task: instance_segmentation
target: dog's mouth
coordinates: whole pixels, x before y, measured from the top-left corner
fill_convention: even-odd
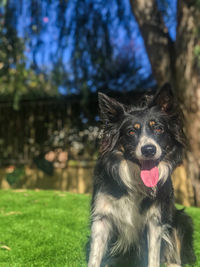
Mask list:
[[[150,160],[143,160],[145,161],[141,161],[141,170],[140,175],[143,182],[145,186],[150,187],[155,187],[157,184],[159,180],[159,172],[156,161]]]

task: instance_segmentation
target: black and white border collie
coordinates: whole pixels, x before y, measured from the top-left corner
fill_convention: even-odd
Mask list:
[[[103,124],[103,132],[100,153],[95,170],[94,179],[94,186],[91,211],[91,237],[88,267],[113,266],[138,266],[159,267],[163,263],[170,267],[180,267],[187,263],[193,263],[195,259],[192,240],[193,230],[191,218],[182,210],[177,210],[174,203],[174,197],[171,179],[171,173],[182,161],[182,153],[185,141],[181,113],[177,106],[177,102],[174,98],[170,85],[166,84],[152,97],[148,97],[136,106],[124,105],[100,92],[99,97],[99,102],[101,117]]]

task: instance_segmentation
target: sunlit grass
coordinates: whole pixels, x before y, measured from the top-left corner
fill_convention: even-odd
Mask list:
[[[0,266],[5,267],[20,267],[45,266],[52,267],[56,266],[65,267],[86,267],[85,252],[85,246],[89,233],[89,210],[90,196],[84,195],[73,194],[65,192],[53,191],[36,191],[27,190],[23,191],[0,191]],[[195,226],[195,247],[197,258],[197,262],[196,267],[200,266],[200,209],[194,208],[187,208],[186,210],[193,218]]]
[[[198,267],[200,267],[200,210],[199,208],[191,207],[190,208],[186,208],[186,212],[193,218],[194,226],[194,242],[195,252],[197,259],[196,264],[193,266]],[[187,266],[189,266],[188,264]]]
[[[88,232],[89,196],[53,191],[26,191],[22,192],[10,191],[0,191],[0,266],[10,267],[49,266],[61,266],[72,267],[85,266],[85,244],[87,240]]]

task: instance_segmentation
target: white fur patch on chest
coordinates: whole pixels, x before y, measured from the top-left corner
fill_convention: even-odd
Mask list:
[[[117,240],[112,249],[113,253],[117,251],[125,252],[129,248],[132,243],[138,243],[139,239],[140,232],[143,230],[144,224],[142,221],[141,215],[139,214],[138,207],[135,206],[133,199],[129,196],[125,196],[118,199],[106,194],[102,193],[98,193],[96,198],[94,207],[93,212],[93,217],[97,218],[102,216],[102,217],[106,216],[112,223],[114,232],[117,230]]]

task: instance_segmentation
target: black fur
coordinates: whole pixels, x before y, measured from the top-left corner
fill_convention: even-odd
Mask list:
[[[182,114],[179,108],[168,83],[157,91],[155,95],[142,100],[137,106],[127,106],[103,94],[99,94],[100,113],[103,124],[103,131],[99,158],[95,169],[94,180],[94,186],[91,213],[92,228],[89,267],[107,266],[140,266],[157,267],[148,262],[148,235],[150,235],[149,225],[153,225],[153,232],[160,229],[161,249],[159,263],[176,264],[180,266],[187,263],[193,263],[195,259],[192,240],[193,228],[191,219],[183,210],[179,211],[175,208],[171,173],[182,161],[182,153],[185,142],[183,130]],[[159,168],[159,180],[156,186],[149,187],[144,184],[140,176],[142,165],[144,161],[149,161],[155,166]],[[156,150],[155,155],[145,158],[141,151],[143,146],[151,144]]]

